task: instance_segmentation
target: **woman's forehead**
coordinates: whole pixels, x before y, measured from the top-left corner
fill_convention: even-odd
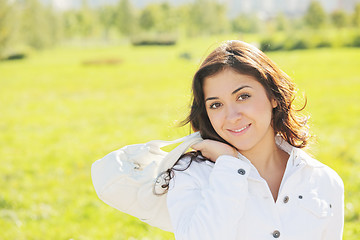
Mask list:
[[[211,76],[205,78],[203,86],[204,95],[211,95],[225,93],[231,93],[238,88],[243,86],[247,86],[256,89],[263,86],[258,82],[256,78],[250,75],[241,74],[231,69],[225,69]]]

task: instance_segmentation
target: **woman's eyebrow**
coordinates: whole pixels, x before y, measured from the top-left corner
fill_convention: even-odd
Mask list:
[[[238,88],[231,93],[233,95],[237,93],[239,91],[245,88],[251,88],[250,86],[246,85],[244,86],[242,86]],[[206,101],[220,99],[217,97],[208,97],[210,98],[206,98],[205,101],[206,103]]]
[[[232,95],[236,94],[236,93],[244,88],[252,88],[250,86],[246,85],[244,86],[242,86],[238,88],[232,92]]]
[[[220,99],[217,97],[210,97],[206,99],[205,98],[205,102],[211,100]]]

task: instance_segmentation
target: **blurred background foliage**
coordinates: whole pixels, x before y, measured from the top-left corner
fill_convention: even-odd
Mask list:
[[[292,15],[279,12],[266,15],[242,12],[232,17],[227,14],[229,10],[226,4],[211,0],[196,0],[177,5],[171,4],[166,1],[155,1],[140,8],[134,6],[130,0],[120,0],[107,4],[91,7],[87,0],[82,0],[80,6],[60,10],[50,3],[45,3],[38,0],[0,0],[0,56],[6,58],[14,54],[23,54],[25,49],[43,49],[61,44],[78,43],[84,44],[89,43],[116,44],[122,41],[130,40],[134,44],[149,44],[153,43],[174,44],[182,37],[193,37],[232,33],[243,34],[255,34],[262,50],[266,51],[329,47],[353,46],[360,47],[360,3],[355,4],[352,11],[336,8],[330,12],[326,12],[320,2],[311,0],[306,10],[302,15],[296,14]]]
[[[202,59],[219,42],[230,39],[239,39],[253,44],[265,51],[286,72],[293,77],[301,90],[306,90],[311,127],[316,136],[316,143],[308,150],[318,159],[337,171],[345,183],[345,219],[344,240],[360,240],[360,145],[359,138],[360,94],[360,5],[359,1],[339,0],[335,2],[354,3],[350,8],[335,7],[329,10],[322,1],[308,0],[289,1],[276,0],[277,3],[309,2],[298,15],[283,11],[267,12],[238,11],[234,14],[228,14],[234,6],[224,3],[236,3],[241,1],[192,0],[186,1],[149,1],[140,7],[129,0],[102,1],[101,5],[93,6],[93,0],[55,2],[78,2],[72,7],[60,8],[51,0],[0,0],[0,179],[0,240],[49,239],[174,239],[173,234],[151,227],[102,203],[97,197],[91,182],[90,171],[91,163],[108,153],[125,145],[149,141],[153,139],[174,139],[189,133],[189,127],[179,128],[176,121],[184,119],[189,106],[191,78]],[[252,1],[246,0],[253,3],[269,3],[275,0]]]

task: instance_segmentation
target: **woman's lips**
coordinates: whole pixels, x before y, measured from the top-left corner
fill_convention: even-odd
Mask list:
[[[233,134],[237,134],[236,135],[244,133],[251,125],[251,123],[241,128],[237,129],[229,129],[227,130]]]

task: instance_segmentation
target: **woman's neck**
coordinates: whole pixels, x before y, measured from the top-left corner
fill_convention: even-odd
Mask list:
[[[273,132],[272,134],[268,134],[255,146],[251,149],[246,151],[239,152],[246,157],[255,167],[261,175],[267,175],[266,172],[271,171],[278,169],[283,169],[286,165],[289,155],[278,147],[275,141],[275,136]]]
[[[263,138],[255,147],[248,151],[242,151],[241,154],[245,156],[255,167],[259,173],[262,178],[266,181],[268,185],[274,200],[276,202],[279,190],[289,156],[286,152],[282,150],[276,145],[275,138],[274,134],[269,134],[268,138]]]

